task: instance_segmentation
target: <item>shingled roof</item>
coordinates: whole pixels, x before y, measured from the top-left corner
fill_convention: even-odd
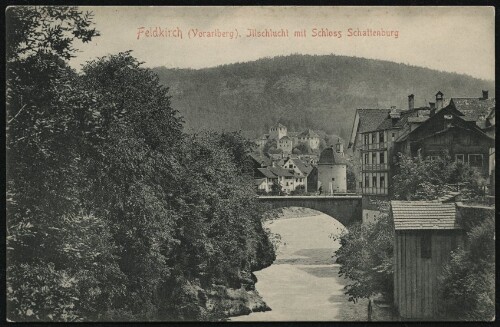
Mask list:
[[[440,230],[461,229],[456,220],[456,207],[455,203],[443,203],[436,201],[391,201],[391,209],[394,221],[395,230]]]
[[[267,166],[266,168],[257,168],[257,169],[264,177],[273,179],[278,177],[271,171],[270,171]]]
[[[303,162],[301,159],[297,159],[291,158],[290,160],[294,163],[299,170],[306,176],[312,171],[313,167],[308,163]]]
[[[468,121],[478,121],[482,115],[484,120],[490,113],[491,108],[495,108],[496,104],[495,98],[484,99],[482,98],[453,98],[450,100],[450,104],[453,104],[455,108],[464,114],[464,119]]]
[[[381,123],[387,118],[391,110],[392,109],[356,109],[359,116],[359,120],[358,133],[362,133],[376,130]]]
[[[319,135],[315,132],[310,129],[308,129],[304,131],[297,135],[297,137],[315,138],[319,138]]]
[[[288,170],[281,167],[274,167],[270,166],[272,167],[267,167],[273,174],[277,176],[292,177],[295,175]]]
[[[263,155],[253,152],[254,153],[250,153],[249,156],[251,158],[259,164],[260,164],[265,167],[271,165],[271,159]]]

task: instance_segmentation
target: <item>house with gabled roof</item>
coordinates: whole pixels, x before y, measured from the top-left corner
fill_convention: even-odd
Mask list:
[[[307,180],[309,175],[313,168],[311,164],[303,161],[297,158],[289,158],[283,163],[282,167],[294,173],[295,177],[295,189],[303,185],[305,192],[308,192],[307,186],[308,184]]]
[[[457,161],[468,163],[471,167],[475,167],[478,171],[486,177],[489,172],[489,150],[494,147],[494,139],[490,137],[472,120],[468,120],[466,115],[459,111],[453,104],[453,98],[449,105],[437,112],[413,130],[403,137],[399,138],[396,143],[396,151],[404,153],[413,156],[419,155],[425,158],[428,157],[431,159],[440,156],[446,151],[453,158]]]

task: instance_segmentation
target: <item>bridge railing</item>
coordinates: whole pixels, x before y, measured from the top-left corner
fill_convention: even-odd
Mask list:
[[[355,193],[333,193],[335,194],[307,195],[262,195],[258,196],[258,198],[265,199],[276,199],[297,198],[307,199],[328,198],[361,198],[362,196],[361,194]]]

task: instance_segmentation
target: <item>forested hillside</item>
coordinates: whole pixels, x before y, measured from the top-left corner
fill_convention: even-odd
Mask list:
[[[415,105],[420,106],[432,101],[437,90],[441,90],[446,97],[457,96],[480,96],[482,89],[494,91],[494,82],[481,80],[462,75],[384,61],[333,55],[320,56],[304,55],[293,55],[261,59],[253,62],[239,63],[197,70],[183,69],[169,69],[162,67],[154,69],[163,84],[169,87],[173,105],[184,117],[188,131],[206,128],[220,130],[242,130],[249,136],[255,136],[268,130],[269,126],[278,120],[294,131],[306,128],[321,129],[328,133],[340,134],[344,139],[350,132],[355,109],[360,107],[371,108],[396,106],[400,108],[407,108],[407,95],[415,93]]]

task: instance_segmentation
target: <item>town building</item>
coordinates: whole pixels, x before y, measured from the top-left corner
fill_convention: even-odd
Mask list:
[[[452,157],[455,161],[466,163],[478,170],[485,177],[489,177],[489,154],[490,148],[494,148],[494,140],[478,127],[475,121],[464,120],[465,116],[451,104],[437,112],[424,122],[420,126],[409,133],[401,136],[396,142],[396,147],[397,151],[414,157],[419,156],[432,159],[440,156],[446,153]]]
[[[269,139],[273,139],[277,141],[279,141],[282,137],[287,136],[287,127],[281,124],[282,123],[277,123],[277,124],[271,127],[269,131]]]
[[[443,203],[436,201],[391,201],[391,215],[393,219],[395,235],[394,244],[394,305],[402,319],[429,319],[437,316],[440,306],[438,292],[439,281],[438,277],[444,266],[450,259],[450,252],[464,243],[464,232],[457,221],[457,209],[455,203]]]
[[[388,200],[391,180],[393,175],[398,152],[414,156],[420,155],[431,159],[442,154],[445,149],[456,159],[467,163],[478,168],[484,175],[488,176],[488,159],[494,150],[494,142],[481,129],[474,119],[483,115],[473,113],[473,103],[479,102],[484,104],[485,99],[476,99],[464,101],[453,98],[447,101],[440,90],[435,96],[436,100],[427,107],[414,108],[414,94],[408,95],[408,109],[403,110],[393,107],[389,109],[357,109],[349,145],[352,149],[355,159],[361,163],[361,169],[357,172],[357,191],[361,190],[363,197],[363,222],[373,221],[379,215],[378,202]],[[490,100],[487,105],[477,107],[477,112],[486,112],[483,108],[490,107],[495,102]],[[467,111],[467,115],[462,113],[456,108],[457,104]],[[486,126],[490,112],[485,115],[484,127]]]
[[[272,188],[273,184],[277,184],[279,181],[279,177],[272,172],[266,167],[264,168],[258,168],[254,180],[254,184],[257,188],[257,190],[263,192],[268,193],[272,191]]]
[[[347,192],[347,182],[346,178],[347,168],[347,162],[344,155],[342,144],[340,142],[334,147],[328,147],[321,152],[317,167],[318,173],[318,189],[321,188],[322,194],[330,194],[342,192]]]
[[[267,142],[268,142],[269,136],[269,134],[265,134],[260,137],[254,140],[259,150],[262,150]]]
[[[320,139],[319,135],[310,129],[308,129],[297,135],[297,142],[300,143],[306,143],[311,148],[309,149],[315,150],[319,149]]]
[[[295,177],[295,189],[296,191],[299,187],[303,187],[304,192],[308,192],[308,184],[307,180],[309,175],[313,168],[311,164],[303,162],[303,161],[297,158],[288,158],[282,166],[284,168],[294,173]],[[315,187],[313,190],[316,191]]]
[[[292,140],[291,138],[287,136],[282,136],[284,137],[280,138],[277,144],[277,148],[282,150],[284,154],[289,154],[292,152],[293,144]]]
[[[272,163],[271,159],[263,155],[256,153],[251,153],[246,156],[246,157],[243,163],[243,173],[251,176],[254,177],[258,176],[258,169],[266,167],[272,165]]]

